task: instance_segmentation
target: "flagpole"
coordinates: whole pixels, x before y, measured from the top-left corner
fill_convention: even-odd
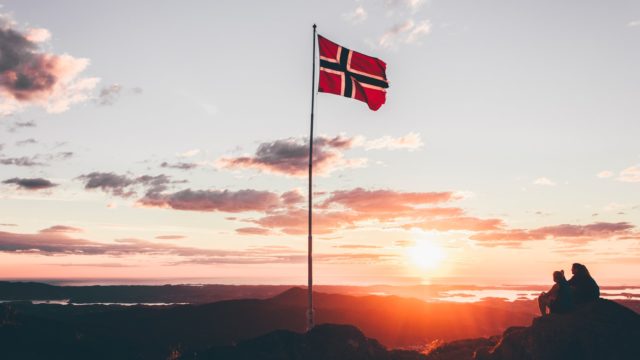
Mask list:
[[[316,29],[316,23],[313,26],[313,47],[312,70],[312,88],[311,107],[310,126],[309,149],[308,187],[308,299],[307,322],[307,331],[311,330],[314,326],[313,292],[313,273],[312,250],[313,246],[312,239],[312,172],[313,146],[314,109],[315,83]]]

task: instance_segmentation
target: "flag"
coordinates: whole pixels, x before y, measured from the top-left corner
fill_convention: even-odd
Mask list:
[[[318,35],[318,43],[320,55],[319,92],[330,93],[366,102],[370,109],[376,111],[386,102],[386,89],[389,85],[386,76],[386,63],[381,60],[346,48]]]

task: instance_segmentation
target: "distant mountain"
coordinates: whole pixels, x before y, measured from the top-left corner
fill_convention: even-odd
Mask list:
[[[272,298],[231,300],[199,305],[181,305],[162,307],[140,306],[114,306],[94,305],[84,306],[43,304],[37,305],[26,302],[9,303],[0,305],[3,315],[0,330],[0,348],[5,353],[12,351],[17,354],[26,349],[35,353],[34,357],[16,357],[22,359],[55,358],[50,354],[64,354],[60,359],[127,359],[130,354],[138,354],[141,359],[166,358],[172,351],[185,354],[202,350],[212,346],[225,346],[257,337],[278,329],[300,332],[305,330],[306,289],[292,288]],[[529,323],[531,314],[480,304],[432,303],[392,296],[355,296],[315,293],[317,323],[352,324],[361,329],[366,336],[376,338],[385,346],[394,347],[421,344],[436,339],[453,339],[482,336],[498,333],[509,326]],[[58,349],[51,353],[48,349]]]
[[[295,344],[313,339],[290,334],[303,333],[306,322],[305,315],[307,294],[305,289],[293,288],[271,298],[231,300],[199,305],[151,306],[60,305],[19,302],[0,304],[0,358],[27,360],[44,359],[52,360],[165,359],[194,356],[215,348],[223,349],[261,337],[278,330],[287,330],[273,339],[290,338]],[[493,346],[497,341],[485,337],[500,333],[510,326],[523,326],[531,323],[533,316],[529,309],[533,302],[508,303],[500,301],[469,304],[459,303],[429,303],[414,299],[391,296],[355,296],[315,293],[317,324],[348,324],[358,327],[366,337],[376,339],[375,343],[364,340],[350,330],[339,330],[377,351],[375,344],[391,348],[415,346],[419,348],[437,339],[448,341],[470,338],[485,338],[449,343],[433,351],[429,358],[433,360],[464,359],[445,357],[455,353],[471,356],[476,348]],[[630,314],[638,315],[623,307]]]
[[[164,285],[116,285],[102,286],[98,285],[90,286],[58,286],[34,282],[16,282],[0,281],[0,300],[69,300],[74,303],[188,303],[201,304],[224,300],[248,298],[268,298],[276,295],[291,287],[283,285]]]

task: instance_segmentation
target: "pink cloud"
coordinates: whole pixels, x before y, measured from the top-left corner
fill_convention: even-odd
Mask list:
[[[72,104],[88,100],[90,96],[90,92],[100,80],[96,78],[80,78],[79,75],[85,70],[89,63],[89,59],[77,58],[67,54],[58,55],[42,51],[38,44],[49,39],[51,35],[47,29],[33,29],[23,32],[15,28],[15,24],[5,18],[0,19],[0,45],[3,55],[0,59],[0,94],[4,99],[0,104],[0,113],[9,114],[19,110],[25,106],[32,105],[44,107],[48,112],[56,113],[66,111]]]
[[[269,229],[257,227],[245,227],[241,228],[235,229],[236,233],[243,235],[268,235],[272,233]]]
[[[401,211],[414,210],[416,206],[428,205],[451,201],[458,199],[456,194],[452,192],[399,192],[391,190],[368,190],[361,188],[357,188],[347,191],[336,191],[332,193],[330,197],[321,204],[321,207],[327,208],[335,204],[341,205],[350,209],[361,212],[396,212]]]

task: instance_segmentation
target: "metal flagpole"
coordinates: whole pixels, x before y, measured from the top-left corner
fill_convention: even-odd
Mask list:
[[[312,251],[312,170],[313,144],[314,111],[315,81],[316,31],[316,24],[313,24],[313,39],[312,92],[310,125],[309,150],[308,187],[308,299],[307,322],[307,330],[311,330],[314,326],[313,292],[313,274]]]

